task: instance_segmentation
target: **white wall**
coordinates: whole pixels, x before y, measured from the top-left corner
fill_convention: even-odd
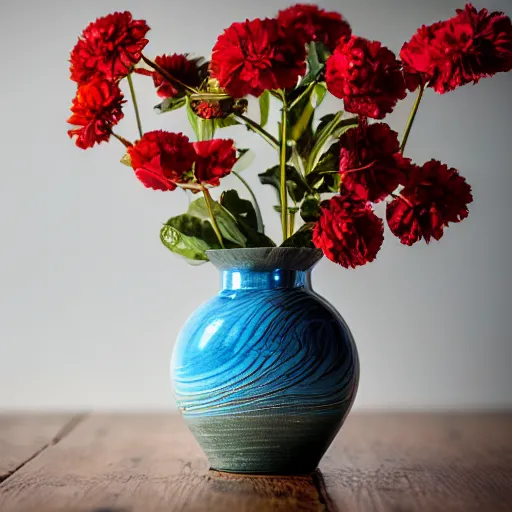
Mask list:
[[[91,20],[112,11],[128,9],[151,25],[149,54],[186,51],[207,54],[221,30],[235,20],[273,14],[289,2],[177,0],[143,2],[132,0],[3,1],[0,5],[0,38],[3,54],[0,84],[0,142],[1,146],[0,223],[0,408],[173,408],[168,376],[168,358],[179,327],[198,304],[216,292],[217,273],[210,265],[192,268],[160,246],[158,234],[161,223],[186,208],[186,197],[180,193],[158,193],[144,189],[127,168],[118,163],[123,148],[115,141],[88,151],[78,150],[66,136],[68,109],[75,88],[68,78],[68,53],[81,29]],[[350,272],[323,260],[313,275],[316,288],[340,310],[353,330],[361,356],[362,376],[357,405],[361,407],[452,407],[512,405],[512,343],[510,337],[510,235],[512,175],[510,164],[511,75],[502,75],[442,96],[427,92],[406,152],[419,163],[434,157],[457,167],[473,186],[475,199],[468,220],[451,228],[439,244],[404,247],[388,233],[377,262]],[[324,7],[341,10],[359,35],[382,40],[396,52],[420,24],[448,17],[465,0],[348,0],[320,2]],[[244,176],[259,189],[271,234],[279,238],[278,218],[272,211],[273,191],[258,185],[257,174],[276,162],[276,156],[255,135],[230,129],[241,145],[254,148],[259,156]],[[182,113],[157,117],[150,109],[157,99],[149,79],[138,77],[144,128],[190,131]],[[387,121],[401,132],[413,99],[409,97]],[[129,108],[118,132],[132,139],[136,136],[135,121]],[[487,0],[487,8],[512,11],[511,0]],[[339,109],[339,101],[332,99],[326,107]]]

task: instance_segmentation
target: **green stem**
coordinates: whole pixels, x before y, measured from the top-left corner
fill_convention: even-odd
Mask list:
[[[139,134],[142,139],[143,136],[143,132],[140,115],[137,101],[131,73],[126,76],[128,77],[127,78],[128,82],[133,103],[136,118]]]
[[[252,198],[255,209],[256,216],[257,220],[258,230],[259,232],[264,233],[264,227],[263,220],[260,208],[255,194],[245,179],[241,177],[241,175],[235,171],[231,171],[242,183],[247,189]]]
[[[424,85],[420,85],[419,91],[416,99],[411,111],[404,133],[402,141],[400,147],[400,151],[403,153],[414,121],[424,92]]]
[[[133,144],[126,139],[119,135],[111,131],[111,135],[113,136],[123,144],[127,148],[132,146]]]
[[[212,202],[213,200],[207,188],[203,187],[202,189],[205,200],[206,205],[209,213],[213,228],[215,232],[222,250],[225,248],[223,242],[221,233],[213,211]]]
[[[289,236],[291,236],[294,234],[294,230],[295,218],[296,212],[291,210],[290,215],[289,232]]]
[[[292,101],[292,103],[288,106],[288,110],[292,110],[306,95],[310,93],[312,89],[316,86],[316,81],[312,81],[306,88],[296,99]]]
[[[282,108],[281,129],[280,152],[280,188],[281,210],[281,218],[283,241],[288,238],[288,210],[287,201],[286,176],[286,159],[287,137],[287,109],[285,93],[283,91],[282,96]]]
[[[244,122],[248,128],[257,133],[273,147],[277,150],[279,149],[279,144],[278,140],[269,133],[257,123],[244,115],[240,114],[235,116]]]

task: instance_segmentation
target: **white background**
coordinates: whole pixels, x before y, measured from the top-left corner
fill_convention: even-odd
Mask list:
[[[81,30],[91,20],[112,11],[128,9],[152,27],[147,55],[177,52],[208,54],[218,34],[233,21],[274,15],[287,1],[141,1],[129,0],[3,1],[0,5],[0,40],[3,51],[0,91],[1,184],[0,191],[0,408],[103,409],[164,409],[174,407],[168,377],[169,356],[179,327],[197,306],[216,292],[219,282],[212,266],[190,267],[161,246],[158,235],[161,223],[186,209],[186,196],[180,192],[160,193],[145,189],[119,161],[124,151],[116,140],[84,152],[74,146],[65,133],[74,86],[68,78],[68,54]],[[511,288],[510,265],[511,202],[510,129],[512,75],[502,75],[442,96],[427,91],[406,151],[418,164],[435,157],[459,169],[472,185],[475,197],[468,220],[447,230],[440,243],[402,247],[389,232],[377,262],[352,272],[323,260],[314,273],[315,288],[338,308],[353,330],[360,352],[362,375],[356,406],[407,408],[496,407],[512,405],[512,345],[510,337]],[[449,17],[464,0],[348,0],[320,2],[323,7],[342,11],[358,35],[382,41],[396,52],[421,24]],[[258,157],[245,176],[261,196],[269,232],[278,240],[279,227],[273,190],[258,185],[257,173],[276,163],[276,156],[262,141],[242,128],[224,132],[236,138],[240,147],[253,147]],[[151,110],[157,98],[149,78],[136,76],[145,130],[163,128],[192,134],[182,112],[158,117]],[[401,132],[414,97],[409,96],[386,121]],[[130,107],[117,131],[131,140],[136,137],[135,121]],[[512,12],[510,0],[487,0],[487,8]],[[326,109],[341,109],[339,100],[326,101]],[[238,185],[231,177],[224,184]]]

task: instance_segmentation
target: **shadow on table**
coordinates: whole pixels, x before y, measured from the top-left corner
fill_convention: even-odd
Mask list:
[[[294,512],[300,510],[322,510],[324,503],[320,489],[322,478],[320,472],[303,476],[264,476],[233,474],[210,470],[202,488],[192,495],[183,509],[194,511],[223,510],[235,512],[239,510],[259,512],[270,510],[274,510]]]

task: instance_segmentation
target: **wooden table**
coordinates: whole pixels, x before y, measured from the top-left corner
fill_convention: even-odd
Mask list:
[[[512,414],[403,414],[353,413],[323,460],[319,471],[311,476],[291,477],[253,477],[209,472],[207,461],[178,415],[28,415],[0,415],[0,512],[166,512],[189,511],[225,512],[306,511],[438,511],[489,512],[512,511]]]

